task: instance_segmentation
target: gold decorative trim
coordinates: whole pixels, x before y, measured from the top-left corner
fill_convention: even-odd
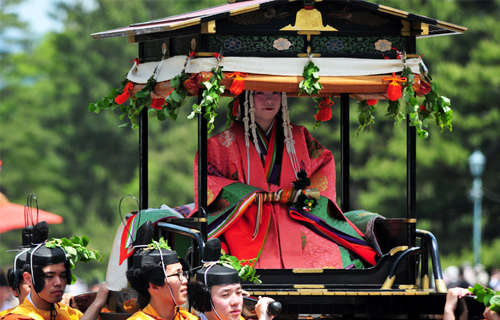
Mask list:
[[[346,292],[327,292],[323,295],[341,296],[346,296]]]
[[[297,54],[297,57],[305,58],[310,56],[309,55],[305,53],[304,53]],[[317,53],[312,53],[311,56],[314,57],[321,57],[321,54]]]
[[[417,223],[417,219],[416,218],[412,218],[410,219],[406,219],[402,220],[403,222],[408,223]]]
[[[250,295],[255,296],[264,296],[269,295],[271,294],[263,291],[252,291],[254,292],[249,292]]]
[[[396,277],[395,278],[395,274],[392,278],[387,277],[387,278],[384,283],[382,287],[380,288],[383,289],[391,289]]]
[[[193,19],[177,23],[171,25],[164,28],[165,31],[174,30],[188,27],[200,24],[201,23],[201,19],[200,18],[197,18]]]
[[[404,290],[415,290],[419,288],[419,286],[417,285],[411,285],[405,284],[407,285],[399,285],[398,288]]]
[[[410,22],[406,20],[401,20],[401,22],[403,26],[401,30],[401,35],[404,36],[410,36]]]
[[[426,273],[422,278],[422,289],[429,289],[429,277]]]
[[[324,285],[294,285],[294,288],[299,289],[323,289],[325,288]]]
[[[400,10],[390,7],[385,6],[383,5],[379,5],[378,11],[391,14],[397,16],[404,18],[407,18],[409,13],[405,11]]]
[[[462,33],[463,33],[468,30],[468,28],[460,26],[442,21],[437,21],[437,26],[441,27]]]
[[[216,21],[214,20],[206,22],[205,22],[201,24],[201,34],[215,34],[216,32]]]
[[[398,252],[400,251],[404,251],[408,249],[408,246],[398,246],[393,248],[392,248],[389,253],[392,256]]]
[[[438,279],[436,280],[435,281],[436,291],[440,293],[445,293],[447,292],[447,288],[445,283],[443,279]]]
[[[315,35],[319,35],[322,33],[319,31],[298,31],[297,34],[300,35],[308,35],[306,36]],[[330,30],[333,31],[338,31],[336,30]],[[290,31],[289,29],[288,31]]]
[[[301,295],[322,295],[327,292],[327,289],[298,289],[297,292]]]
[[[295,23],[293,26],[290,24],[280,29],[280,31],[297,31],[299,35],[305,35],[310,34],[315,35],[319,35],[321,31],[338,31],[338,30],[328,25],[324,26],[323,24],[322,13],[318,10],[314,8],[311,10],[307,10],[303,8],[296,13],[296,18]]]
[[[421,35],[429,35],[429,24],[424,23],[420,23],[420,27],[422,31],[421,30]]]
[[[196,52],[196,56],[199,57],[211,57],[213,56],[211,52]]]
[[[237,9],[230,11],[230,16],[233,16],[241,14],[250,12],[255,11],[260,9],[260,5],[258,4],[250,6],[249,6]]]
[[[324,269],[318,268],[313,268],[309,269],[303,268],[296,268],[291,270],[293,271],[291,272],[296,273],[323,273],[324,271]]]
[[[403,26],[401,30],[401,35],[404,36],[419,36],[428,35],[429,33],[429,25],[425,23],[419,22],[414,22],[410,23],[409,21],[405,20],[400,20],[403,25]]]
[[[135,39],[135,35],[129,35],[128,38],[128,43],[136,43]]]

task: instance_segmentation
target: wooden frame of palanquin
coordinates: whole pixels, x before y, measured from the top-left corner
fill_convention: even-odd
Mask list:
[[[128,35],[130,43],[138,43],[140,62],[148,62],[196,52],[197,57],[211,57],[213,52],[236,57],[312,57],[333,58],[396,59],[396,50],[384,51],[376,50],[373,44],[381,39],[389,40],[392,45],[409,56],[417,57],[416,39],[420,37],[459,34],[465,32],[466,28],[404,11],[360,0],[293,1],[289,0],[254,0],[233,3],[163,19],[137,24],[124,28],[93,34],[94,39]],[[245,288],[255,295],[271,296],[284,304],[284,314],[334,314],[346,317],[363,315],[374,318],[392,315],[405,315],[411,319],[423,314],[442,314],[445,294],[428,289],[428,254],[432,256],[434,267],[440,271],[439,258],[435,241],[425,233],[416,230],[416,129],[407,125],[407,217],[388,222],[399,229],[399,242],[389,247],[402,245],[385,255],[377,266],[363,270],[306,269],[302,270],[259,270],[263,285],[245,284]],[[349,95],[357,92],[338,92],[334,90],[321,90],[320,95],[329,96],[336,95],[341,97],[341,209],[349,211]],[[148,208],[147,119],[144,109],[140,117],[140,208]],[[200,116],[198,134],[199,164],[207,164],[207,120]],[[206,239],[207,230],[204,210],[200,210],[198,217],[179,222],[169,218],[168,223],[197,228]],[[199,194],[207,194],[206,165],[200,165]],[[320,12],[319,23],[299,16],[304,9]],[[281,50],[272,44],[278,39],[285,39],[292,44],[287,50]],[[380,289],[388,274],[397,277],[389,287]],[[207,208],[206,197],[199,197],[199,208]],[[252,89],[265,90],[264,84],[254,83]],[[426,247],[416,245],[417,236],[427,243]],[[412,253],[402,258],[412,248],[420,255],[418,260]],[[419,262],[422,266],[423,278],[417,279]],[[473,302],[468,312],[481,311]],[[381,76],[376,84],[374,93],[380,92]],[[176,226],[170,225],[163,230],[172,231]],[[298,82],[295,90],[291,95],[298,94]],[[222,83],[230,84],[229,79]]]

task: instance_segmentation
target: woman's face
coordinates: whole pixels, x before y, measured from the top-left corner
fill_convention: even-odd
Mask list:
[[[243,300],[242,289],[240,284],[232,284],[230,285],[217,285],[213,286],[211,290],[211,294],[213,305],[218,314],[222,320],[239,320],[242,312]],[[210,313],[214,313],[212,310]]]
[[[254,91],[254,97],[255,119],[258,124],[265,129],[264,127],[268,124],[271,125],[272,121],[276,115],[279,111],[281,104],[281,93],[276,91],[273,92],[269,91]]]

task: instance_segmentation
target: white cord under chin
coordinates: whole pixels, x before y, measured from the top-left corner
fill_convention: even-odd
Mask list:
[[[166,273],[166,267],[164,263],[163,256],[162,252],[158,244],[156,242],[157,249],[158,249],[161,261],[161,266],[165,277],[166,283],[168,287],[173,301],[176,308],[179,307],[175,299],[173,292],[169,283],[168,277]]]

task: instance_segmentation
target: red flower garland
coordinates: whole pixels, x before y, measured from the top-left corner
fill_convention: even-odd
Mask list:
[[[235,117],[237,117],[239,108],[239,102],[238,98],[235,99],[233,103],[232,114]]]
[[[318,121],[326,121],[330,120],[332,116],[332,112],[331,107],[334,103],[329,97],[325,97],[319,104],[319,108],[318,112],[314,115],[315,120]]]
[[[372,106],[377,104],[378,103],[378,99],[367,99],[366,101],[369,106]]]
[[[151,107],[154,109],[158,110],[162,110],[162,107],[165,103],[165,98],[155,98],[157,99],[152,99],[152,102]]]
[[[183,85],[189,95],[194,95],[198,94],[199,90],[198,84],[197,81],[197,74],[193,74],[187,79],[183,82]]]
[[[201,83],[205,82],[209,82],[214,73],[211,72],[206,72],[202,71],[196,75],[196,82],[199,88],[205,89],[204,88],[206,87]]]
[[[116,103],[121,105],[122,104],[126,101],[127,101],[131,94],[132,88],[133,90],[134,84],[131,82],[129,82],[124,88],[122,94],[118,95],[115,99],[115,101]]]

